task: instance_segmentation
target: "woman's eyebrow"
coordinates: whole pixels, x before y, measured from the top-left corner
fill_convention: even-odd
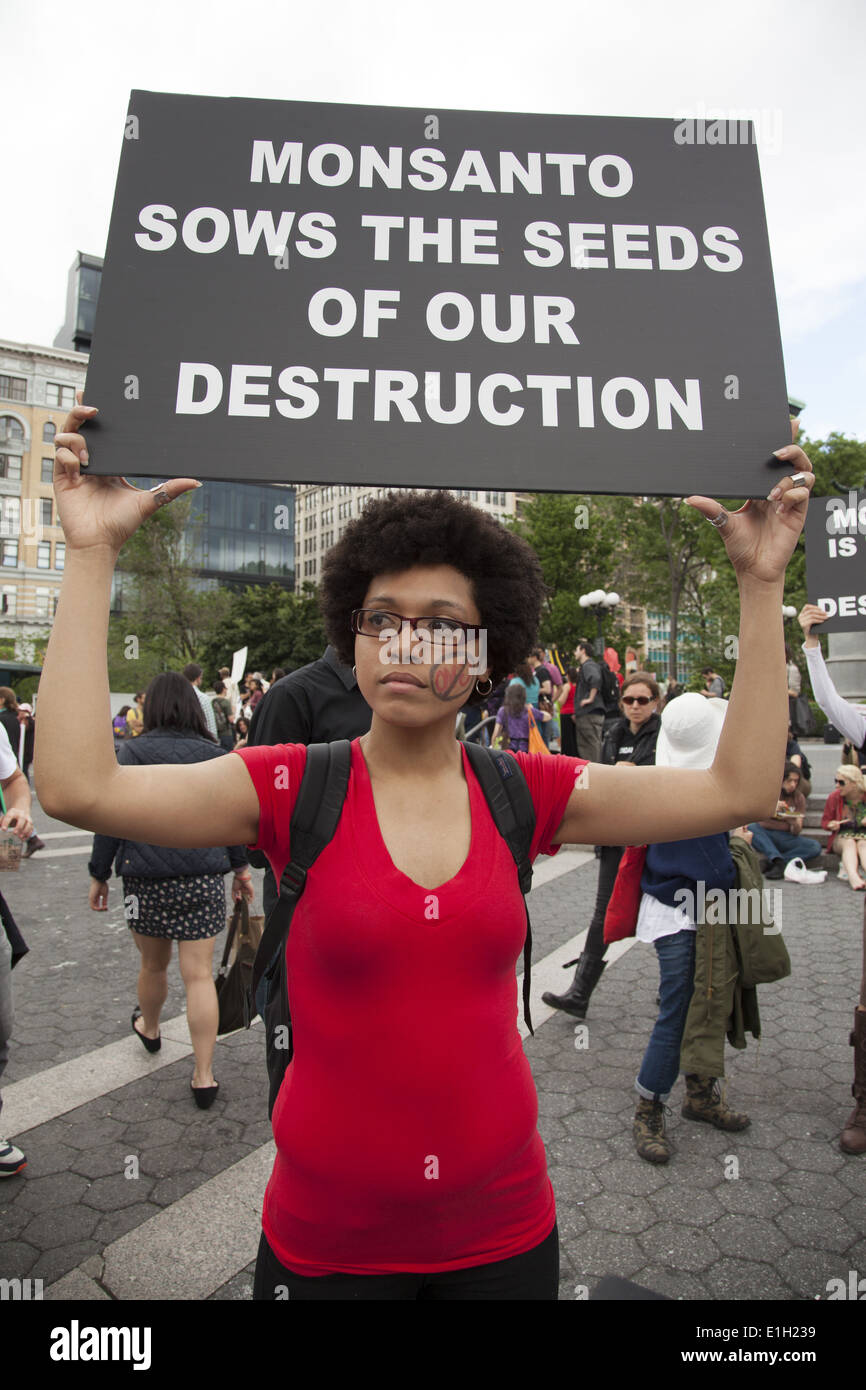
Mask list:
[[[465,606],[452,600],[444,599],[433,599],[429,601],[428,607],[432,609],[440,607],[447,607],[464,612],[466,611]],[[389,595],[375,595],[366,601],[368,605],[373,603],[393,605],[398,601]]]

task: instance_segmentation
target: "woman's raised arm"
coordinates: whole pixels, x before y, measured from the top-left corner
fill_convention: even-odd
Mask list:
[[[788,721],[787,683],[782,614],[785,569],[801,532],[814,476],[809,459],[797,445],[789,445],[777,451],[777,457],[791,468],[792,475],[781,479],[766,501],[748,501],[736,512],[728,513],[714,500],[700,496],[686,499],[710,521],[715,521],[737,575],[740,594],[740,627],[736,671],[724,724],[713,764],[707,771],[652,767],[621,769],[592,763],[572,795],[554,841],[566,843],[637,844],[703,836],[774,815],[783,771]]]
[[[68,554],[59,601],[40,681],[33,776],[41,806],[48,814],[91,831],[156,844],[189,847],[253,843],[258,835],[259,806],[255,790],[241,759],[229,756],[187,766],[118,767],[113,748],[106,653],[111,579],[121,546],[158,507],[198,485],[194,479],[172,479],[151,492],[138,490],[119,478],[82,476],[79,466],[88,460],[80,425],[95,415],[96,409],[79,405],[68,415],[63,432],[57,435],[54,487]]]

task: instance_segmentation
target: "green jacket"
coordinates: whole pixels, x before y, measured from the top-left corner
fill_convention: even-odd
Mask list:
[[[741,837],[733,836],[729,842],[738,881],[722,903],[708,901],[697,931],[694,992],[685,1024],[680,1063],[682,1072],[723,1078],[725,1035],[734,1048],[745,1049],[747,1031],[757,1040],[761,1035],[756,986],[791,974],[790,957],[771,913],[757,854]]]

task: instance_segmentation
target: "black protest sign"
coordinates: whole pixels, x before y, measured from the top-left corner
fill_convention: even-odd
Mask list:
[[[814,629],[821,632],[866,631],[866,491],[851,491],[845,496],[814,498],[810,504],[805,527],[807,590],[809,601],[824,609],[830,615]]]
[[[636,493],[765,496],[784,468],[766,466],[772,450],[790,441],[787,400],[756,148],[748,143],[709,143],[710,132],[667,120],[454,112],[133,93],[124,138],[85,397],[102,411],[90,434],[91,472],[252,480]],[[751,126],[734,122],[737,138],[748,138]]]

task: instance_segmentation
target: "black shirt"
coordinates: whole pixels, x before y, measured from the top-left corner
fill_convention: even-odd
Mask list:
[[[604,703],[601,697],[601,672],[599,664],[592,659],[588,659],[580,666],[578,682],[576,686],[574,702],[574,715],[576,719],[587,716],[591,714],[603,716],[605,712]],[[582,707],[580,702],[588,697],[592,688],[598,692],[591,703]]]
[[[282,743],[314,743],[356,738],[367,732],[371,726],[372,712],[361,694],[351,669],[338,661],[335,649],[329,644],[323,657],[282,678],[272,685],[253,713],[248,740],[248,746],[272,745]],[[267,915],[276,902],[278,894],[272,871],[265,857],[258,851],[250,851],[252,864],[266,869],[263,888],[263,906]]]
[[[334,648],[329,645],[323,657],[287,675],[272,685],[253,713],[248,740],[249,746],[295,743],[331,742],[343,739],[351,740],[367,732],[371,724],[372,712],[361,694],[351,669],[339,663]]]

